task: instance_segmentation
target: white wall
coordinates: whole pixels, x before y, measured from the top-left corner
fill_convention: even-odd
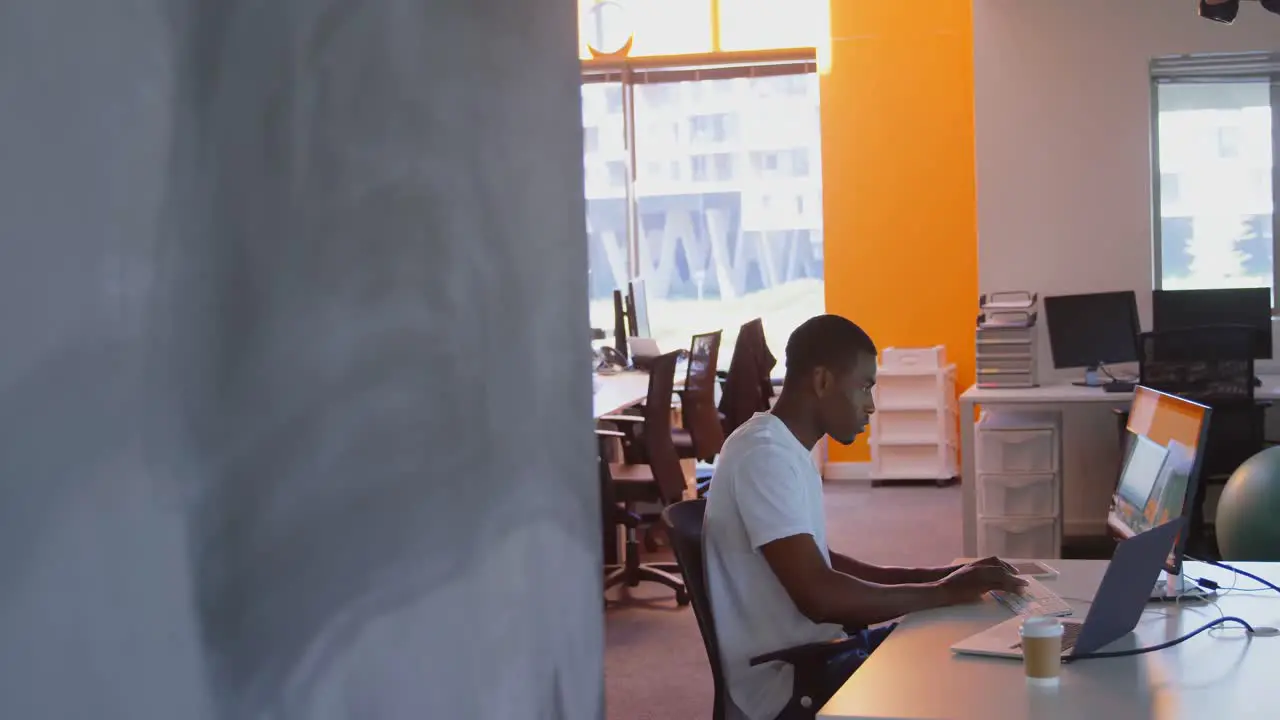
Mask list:
[[[1234,26],[1225,26],[1198,18],[1193,0],[974,0],[976,149],[978,200],[980,289],[985,292],[1024,289],[1047,295],[1125,289],[1137,289],[1144,328],[1150,326],[1150,290],[1152,286],[1152,233],[1149,60],[1158,55],[1255,50],[1280,48],[1280,17],[1247,2]],[[1095,408],[1066,417],[1067,530],[1101,522],[1113,487],[1117,448],[1115,428],[1106,410]],[[1070,377],[1074,373],[1053,371],[1042,326],[1041,377]]]
[[[460,718],[597,720],[603,716],[601,542],[585,342],[587,324],[579,85],[573,4],[558,0],[513,3],[494,0],[171,0],[164,2],[0,2],[0,644],[0,719],[309,720]]]

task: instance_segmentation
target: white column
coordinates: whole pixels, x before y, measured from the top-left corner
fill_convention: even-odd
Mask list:
[[[0,3],[0,470],[0,717],[125,719],[596,718],[603,716],[599,511],[588,410],[586,260],[574,4],[560,0],[369,0],[184,0],[147,4],[68,1]]]

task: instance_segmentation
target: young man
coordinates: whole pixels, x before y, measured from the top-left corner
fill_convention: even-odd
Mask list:
[[[874,409],[871,392],[876,380],[876,348],[866,333],[846,318],[824,314],[807,320],[791,335],[785,350],[787,373],[777,402],[771,413],[759,413],[733,433],[723,445],[707,498],[704,543],[707,579],[727,686],[732,702],[730,717],[771,720],[783,710],[791,695],[791,666],[778,662],[750,667],[750,657],[794,646],[846,637],[848,627],[862,640],[858,648],[829,661],[823,696],[814,699],[816,711],[847,679],[892,628],[864,629],[912,612],[975,600],[991,589],[1015,590],[1025,584],[1004,562],[991,558],[966,566],[920,569],[880,567],[831,551],[826,543],[822,479],[809,454],[824,435],[847,446],[864,430]]]

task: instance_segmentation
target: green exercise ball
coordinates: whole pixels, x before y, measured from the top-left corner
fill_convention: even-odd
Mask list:
[[[1232,474],[1221,495],[1216,514],[1215,530],[1219,551],[1225,561],[1280,561],[1280,446],[1261,451],[1240,465]]]

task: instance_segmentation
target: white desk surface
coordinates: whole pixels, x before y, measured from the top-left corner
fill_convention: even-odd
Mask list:
[[[593,381],[595,385],[593,392],[593,417],[597,418],[615,413],[643,401],[647,397],[649,377],[648,372],[629,370],[606,375],[593,373]]]
[[[1132,400],[1133,392],[1106,392],[1102,388],[1079,386],[1068,383],[1052,383],[1033,388],[980,388],[975,385],[971,386],[960,395],[960,401],[978,404],[1046,404],[1103,403],[1126,404]],[[1259,375],[1262,385],[1255,389],[1255,398],[1263,400],[1280,400],[1280,375]]]
[[[954,656],[948,648],[955,642],[1011,616],[989,598],[981,603],[909,615],[819,713],[821,719],[872,720],[1017,720],[1120,719],[1200,720],[1280,717],[1280,637],[1247,638],[1238,625],[1219,626],[1169,649],[1134,657],[1086,660],[1064,666],[1059,688],[1047,690],[1027,686],[1020,660]],[[1236,592],[1210,603],[1150,604],[1135,632],[1105,648],[1111,650],[1148,646],[1173,639],[1224,614],[1239,616],[1255,626],[1280,626],[1280,598],[1273,592]],[[1074,605],[1077,617],[1083,618],[1092,597],[1105,570],[1105,561],[1045,560],[1062,574],[1056,579],[1041,581]],[[1189,573],[1231,585],[1231,573],[1198,563],[1188,563]],[[1280,583],[1280,563],[1240,563],[1241,568]],[[1239,588],[1258,587],[1253,581],[1240,577]]]

